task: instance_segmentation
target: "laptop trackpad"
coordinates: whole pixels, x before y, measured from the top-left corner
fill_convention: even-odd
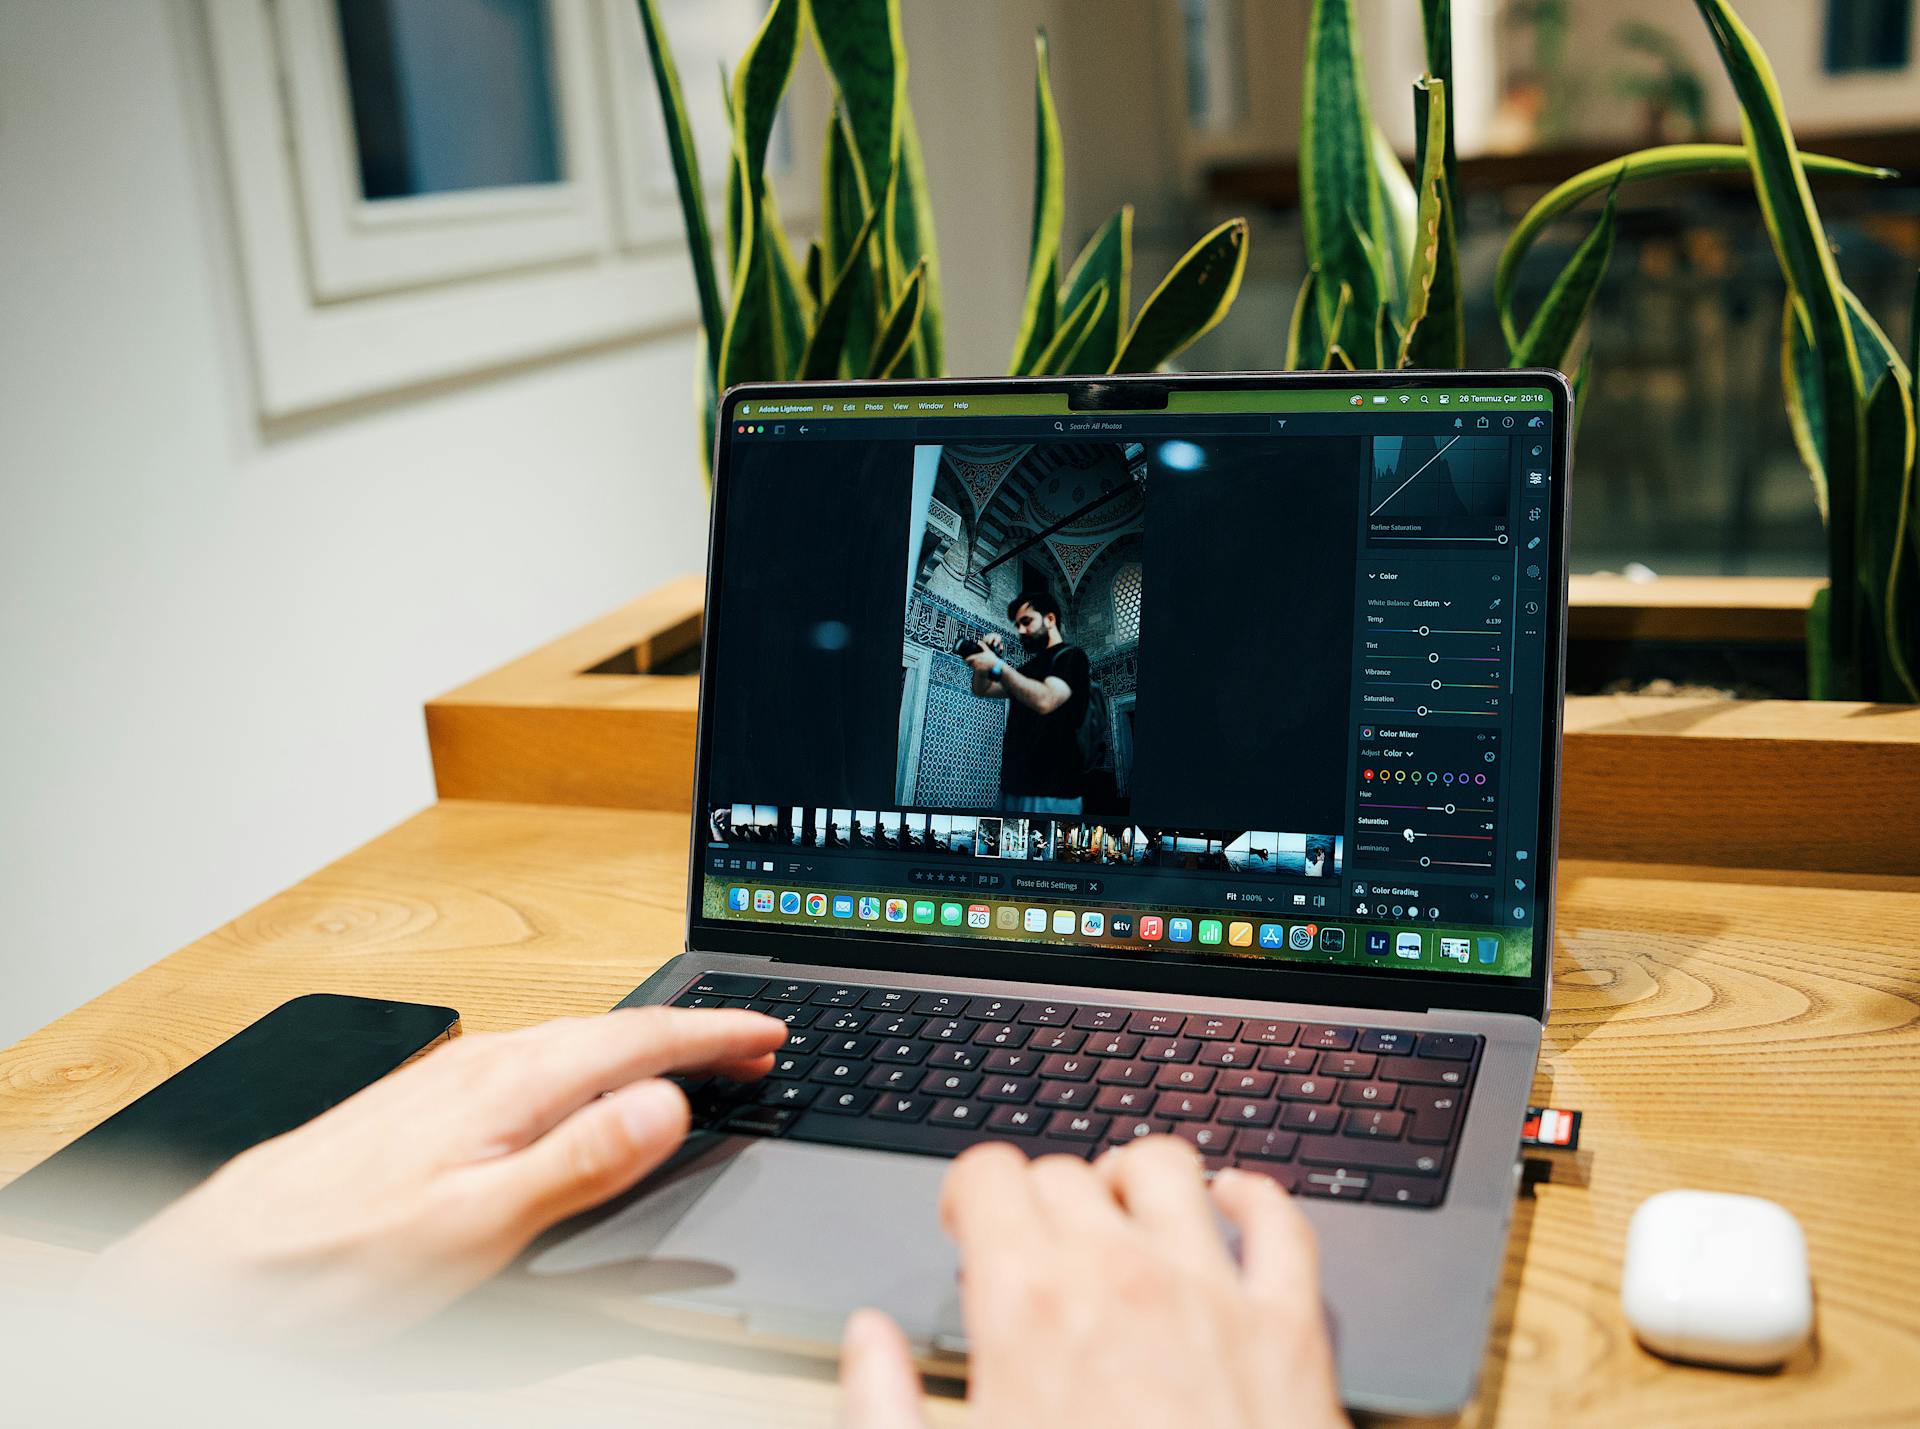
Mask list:
[[[616,1214],[538,1254],[527,1268],[539,1276],[594,1271],[603,1284],[609,1267],[632,1265],[635,1291],[656,1304],[745,1317],[749,1333],[832,1343],[851,1310],[870,1305],[892,1314],[911,1339],[922,1344],[961,1333],[955,1251],[938,1224],[938,1190],[950,1162],[939,1158],[877,1153],[792,1142],[728,1139],[711,1154],[692,1159]]]

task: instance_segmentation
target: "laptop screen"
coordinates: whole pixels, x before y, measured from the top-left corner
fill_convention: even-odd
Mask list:
[[[1343,972],[1510,980],[1534,976],[1541,868],[1549,867],[1561,593],[1554,390],[1537,378],[1460,375],[1456,386],[1430,378],[1233,387],[1173,384],[1164,410],[1073,411],[1065,390],[863,387],[743,390],[724,413],[697,795],[693,931],[750,923],[837,937],[963,943],[990,975],[996,948],[1129,959],[1334,967]]]

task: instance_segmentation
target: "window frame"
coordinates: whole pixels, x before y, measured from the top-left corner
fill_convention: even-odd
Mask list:
[[[369,202],[361,192],[338,27],[331,0],[202,0],[198,8],[216,100],[215,124],[247,313],[257,411],[270,421],[692,329],[699,316],[676,198],[655,172],[666,156],[632,131],[655,100],[636,11],[618,0],[548,0],[564,181]],[[804,141],[823,129],[829,103],[825,82],[801,66],[785,112]],[[805,224],[817,214],[804,153],[774,185],[792,219]],[[723,215],[724,165],[706,162],[710,214]],[[631,46],[624,64],[608,52]]]

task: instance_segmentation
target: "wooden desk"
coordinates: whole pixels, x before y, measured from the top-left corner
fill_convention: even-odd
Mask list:
[[[1920,1421],[1920,943],[1920,879],[1577,862],[1564,865],[1556,995],[1537,1097],[1586,1111],[1587,1184],[1549,1184],[1520,1204],[1483,1394],[1467,1423],[1821,1424]],[[452,1003],[473,1032],[606,1008],[679,945],[686,855],[685,816],[634,811],[446,801],[0,1054],[0,1178],[13,1176],[277,1003],[304,991],[337,990]],[[1808,1233],[1819,1298],[1819,1344],[1779,1375],[1751,1376],[1670,1367],[1637,1349],[1617,1310],[1617,1272],[1628,1214],[1644,1195],[1681,1185],[1766,1194],[1797,1213]],[[527,1423],[586,1406],[633,1406],[635,1422],[687,1418],[786,1425],[832,1422],[831,1371],[798,1359],[746,1355],[619,1327],[604,1359],[501,1394]],[[937,1418],[959,1423],[960,1406],[944,1402]]]

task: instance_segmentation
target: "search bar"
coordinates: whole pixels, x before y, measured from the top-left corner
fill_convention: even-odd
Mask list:
[[[1031,436],[1069,439],[1143,437],[1158,435],[1186,435],[1263,434],[1273,430],[1273,418],[1267,414],[1202,413],[1186,414],[1102,414],[1090,413],[1051,417],[1005,417],[921,419],[915,426],[916,435],[957,438],[996,436]]]

